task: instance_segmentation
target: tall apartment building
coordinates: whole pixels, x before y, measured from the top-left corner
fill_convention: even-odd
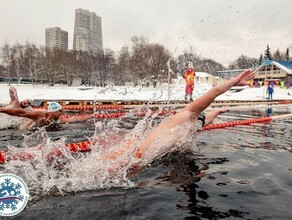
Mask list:
[[[78,8],[80,9],[75,9],[75,23],[74,27],[73,46],[73,50],[82,51],[84,51],[96,53],[102,53],[103,51],[102,27],[102,19],[93,12]]]
[[[62,28],[56,27],[45,28],[45,43],[46,47],[53,48],[60,48],[66,50],[68,50],[68,32],[61,29]]]

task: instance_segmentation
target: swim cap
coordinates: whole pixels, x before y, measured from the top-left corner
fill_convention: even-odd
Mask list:
[[[61,105],[57,102],[50,102],[48,106],[48,112],[53,112],[58,111],[63,109]]]

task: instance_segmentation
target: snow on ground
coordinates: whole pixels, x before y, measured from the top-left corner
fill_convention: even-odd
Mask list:
[[[133,87],[118,86],[96,87],[70,87],[62,85],[56,85],[52,87],[45,85],[46,86],[40,85],[36,86],[21,84],[23,85],[13,84],[18,92],[19,99],[22,100],[28,98],[34,100],[38,99],[39,100],[144,100],[155,101],[176,100],[184,100],[184,94],[185,84],[184,79],[180,78],[168,87],[168,84],[158,84],[156,88],[150,87],[139,87],[141,86]],[[261,100],[266,99],[265,87],[255,88],[244,87],[242,91],[235,92],[233,89],[216,98],[216,100]],[[274,99],[279,99],[292,100],[292,90],[282,89],[278,87],[275,87],[274,91]],[[10,99],[8,91],[10,87],[6,84],[0,84],[0,105],[7,104]],[[196,83],[193,97],[194,99],[204,93],[213,86],[209,83]],[[291,95],[287,95],[289,91]]]
[[[229,91],[217,97],[216,100],[260,100],[267,99],[266,88],[265,86],[258,88],[252,88],[248,87],[239,92],[233,92]],[[274,90],[273,99],[277,100],[292,100],[292,89],[288,90],[289,89],[283,89],[279,87],[275,87]]]

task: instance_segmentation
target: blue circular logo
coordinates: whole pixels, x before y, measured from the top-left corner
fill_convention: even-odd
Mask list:
[[[0,216],[13,216],[21,212],[26,206],[28,201],[29,195],[28,187],[27,186],[25,182],[19,177],[13,174],[7,173],[2,173],[4,174],[0,174]]]

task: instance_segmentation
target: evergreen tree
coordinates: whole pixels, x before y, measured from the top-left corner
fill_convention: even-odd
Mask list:
[[[258,63],[260,66],[263,62],[263,55],[261,53],[260,56]]]
[[[281,61],[283,60],[283,57],[279,49],[278,48],[274,54],[273,53],[274,60]]]
[[[289,62],[290,60],[289,52],[289,48],[287,48],[286,53],[286,61]]]
[[[267,59],[272,60],[271,54],[270,51],[269,45],[267,45],[267,47],[265,51],[265,57],[263,58]]]

